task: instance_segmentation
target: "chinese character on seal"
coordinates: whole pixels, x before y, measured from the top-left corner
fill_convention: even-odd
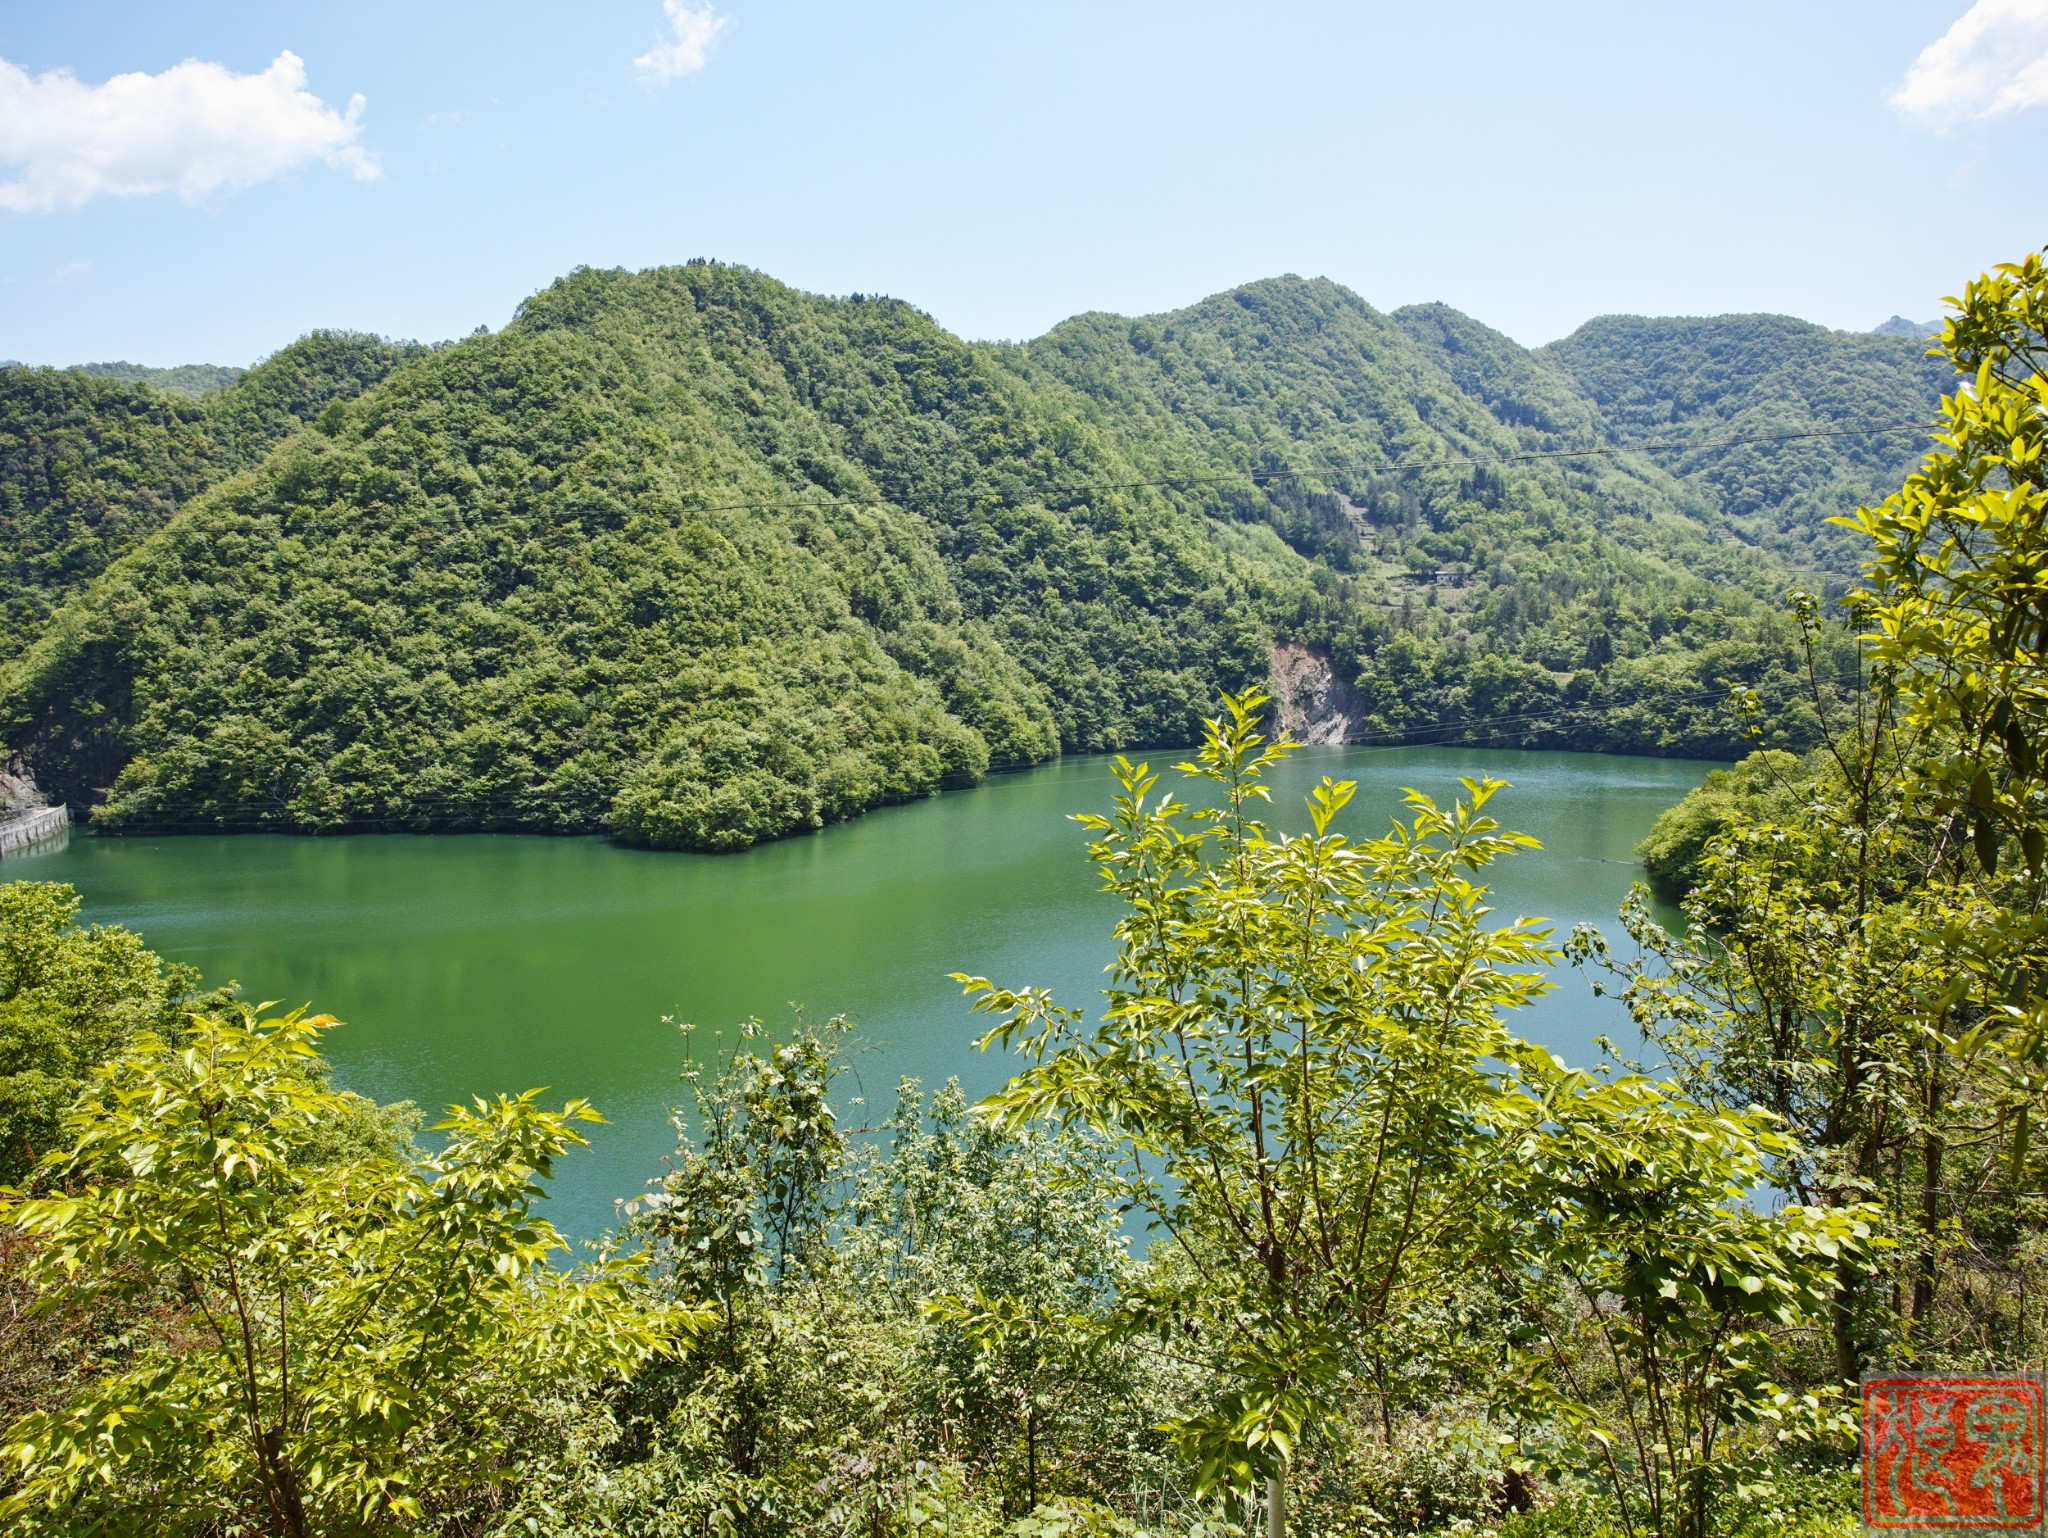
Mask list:
[[[1868,1377],[1863,1384],[1864,1522],[1875,1531],[1924,1531],[2043,1532],[2043,1386],[2036,1376],[1929,1376]]]

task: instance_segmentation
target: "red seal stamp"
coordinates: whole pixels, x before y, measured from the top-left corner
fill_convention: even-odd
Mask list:
[[[2041,1379],[2027,1376],[1910,1376],[1870,1377],[1863,1382],[1863,1515],[1867,1528],[1883,1531],[1929,1530],[2039,1533],[2043,1528],[2043,1399]]]

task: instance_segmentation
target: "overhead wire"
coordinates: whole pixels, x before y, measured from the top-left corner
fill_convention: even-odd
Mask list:
[[[1121,491],[1250,481],[1254,484],[1324,475],[1387,474],[1460,465],[1503,465],[1553,460],[1686,450],[1715,450],[1747,445],[1932,430],[1928,421],[1860,427],[1839,427],[1738,435],[1717,439],[1681,440],[1521,451],[1504,454],[1452,454],[1412,460],[1317,464],[1303,467],[1246,468],[1139,479],[1051,482],[999,494],[1049,496],[1095,491]],[[903,498],[875,495],[822,497],[778,497],[705,505],[691,511],[714,512],[777,508],[873,507],[905,504]]]
[[[1755,443],[1782,442],[1927,430],[1930,424],[1921,422],[1736,435],[1728,438],[1524,451],[1501,455],[1447,455],[1415,460],[1232,471],[1124,481],[1047,483],[1036,488],[1039,495],[1097,490],[1128,490],[1249,480],[1256,483],[1326,474],[1382,474],[1463,464],[1505,464],[1686,449],[1722,449]],[[1573,716],[1606,716],[1643,703],[1638,701],[1562,702],[1536,710],[1433,722],[1347,741],[1346,746],[1422,746],[1429,737]],[[400,812],[321,825],[332,832],[362,826],[388,827],[439,807],[488,814],[488,808],[507,804],[495,798],[480,801],[460,796],[408,798]],[[778,499],[719,504],[693,509],[702,512],[775,507],[892,506],[891,498]],[[1708,688],[1658,697],[1653,703],[1666,706],[1725,695],[1739,677]],[[278,827],[274,821],[231,822],[201,817],[195,824],[220,829]],[[208,802],[158,802],[158,812],[200,811]],[[257,802],[288,812],[290,801],[273,795]]]

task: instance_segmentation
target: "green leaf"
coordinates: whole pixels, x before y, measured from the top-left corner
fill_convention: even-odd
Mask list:
[[[1995,824],[1987,817],[1979,815],[1973,819],[1972,835],[1974,851],[1981,866],[1987,875],[1996,875],[1998,860],[1998,834]]]

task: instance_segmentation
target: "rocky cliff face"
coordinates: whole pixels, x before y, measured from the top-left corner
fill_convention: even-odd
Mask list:
[[[0,761],[0,820],[16,813],[43,806],[46,799],[39,794],[33,777],[16,764]]]
[[[1354,739],[1363,716],[1362,702],[1351,684],[1336,673],[1327,657],[1295,641],[1275,642],[1272,651],[1273,689],[1280,729],[1300,743],[1323,745],[1343,744]]]

